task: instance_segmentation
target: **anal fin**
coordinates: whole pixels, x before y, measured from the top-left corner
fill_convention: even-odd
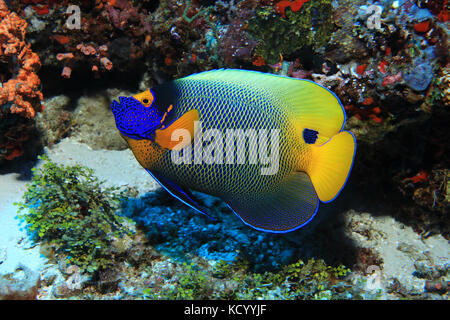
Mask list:
[[[243,222],[258,230],[276,233],[283,233],[295,230],[307,224],[314,216],[318,210],[319,200],[311,181],[308,175],[303,172],[293,172],[281,183],[273,190],[264,194],[254,194],[250,197],[234,198],[225,199],[229,207],[240,217]]]

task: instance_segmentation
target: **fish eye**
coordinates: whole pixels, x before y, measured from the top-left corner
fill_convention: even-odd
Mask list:
[[[150,90],[146,90],[148,91],[145,91],[133,96],[133,98],[137,100],[146,108],[151,106],[154,100],[154,97],[151,91]]]
[[[144,97],[140,100],[144,107],[148,107],[152,104],[153,100],[153,97],[149,98],[151,97],[147,98],[148,97]]]

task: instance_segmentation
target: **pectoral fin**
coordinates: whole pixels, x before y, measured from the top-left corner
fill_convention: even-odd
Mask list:
[[[172,150],[180,150],[189,144],[193,140],[195,132],[195,128],[194,123],[199,120],[199,114],[197,110],[190,110],[184,114],[179,118],[173,122],[163,129],[157,129],[155,132],[155,142],[164,148]],[[180,129],[185,131],[174,132]],[[172,141],[177,138],[178,140]]]
[[[159,175],[154,173],[147,169],[145,170],[166,190],[173,196],[190,207],[199,212],[207,216],[213,220],[215,220],[204,212],[205,211],[198,203],[194,198],[193,194],[189,190],[185,190],[176,185],[175,183]]]

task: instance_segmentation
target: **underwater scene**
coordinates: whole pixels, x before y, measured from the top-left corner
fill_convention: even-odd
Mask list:
[[[450,3],[446,0],[87,0],[0,0],[0,300],[403,300],[449,300],[450,242],[450,198],[449,179],[450,70],[449,49]],[[196,309],[190,302],[184,314],[207,314],[214,309]]]

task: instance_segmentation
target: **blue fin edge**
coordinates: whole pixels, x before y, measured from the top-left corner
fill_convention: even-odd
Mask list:
[[[216,219],[212,217],[195,207],[186,202],[182,199],[169,190],[164,184],[159,181],[151,171],[145,168],[146,171],[151,175],[153,179],[158,182],[158,184],[162,187],[170,194],[175,198],[196,211],[202,214],[215,221]]]
[[[243,220],[239,214],[235,212],[231,206],[227,203],[226,204],[230,209],[244,224],[249,226],[256,230],[271,233],[277,234],[281,234],[291,232],[297,230],[301,228],[307,224],[314,218],[318,211],[320,202],[319,198],[317,196],[317,204],[315,212],[312,215],[307,221],[302,224],[291,229],[280,231],[265,229],[259,228],[254,226]]]

